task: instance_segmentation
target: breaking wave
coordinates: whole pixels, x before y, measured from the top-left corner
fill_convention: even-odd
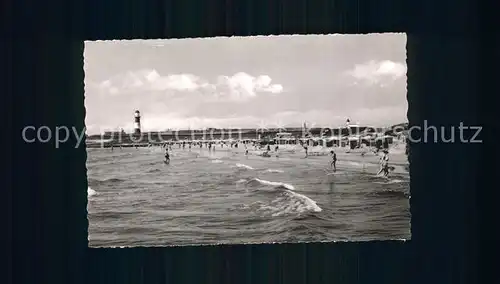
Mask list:
[[[244,164],[238,163],[236,165],[237,169],[238,168],[250,170],[253,170],[254,168],[250,166]]]
[[[286,183],[280,182],[276,182],[264,180],[256,178],[254,178],[248,181],[249,184],[258,184],[266,186],[270,186],[275,188],[277,189],[281,188],[289,190],[295,190],[295,188],[291,185]]]
[[[275,169],[269,169],[265,170],[265,172],[270,173],[281,173],[285,172],[283,170]]]
[[[295,192],[294,186],[283,182],[275,182],[256,178],[251,179],[246,181],[248,186],[254,187],[256,191],[272,193],[277,195],[270,202],[258,201],[251,204],[249,208],[253,209],[258,213],[268,214],[274,217],[293,214],[312,213],[322,212],[322,208],[318,206],[316,202],[306,195]]]
[[[88,196],[88,197],[96,195],[97,193],[96,191],[89,187],[88,188],[88,192],[87,190]]]

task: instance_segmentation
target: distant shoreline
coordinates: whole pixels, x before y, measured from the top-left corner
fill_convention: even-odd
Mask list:
[[[382,127],[374,127],[367,125],[358,126],[358,125],[335,127],[330,127],[326,126],[322,127],[313,127],[309,128],[299,127],[290,127],[281,129],[275,128],[260,129],[250,128],[210,128],[203,130],[195,129],[191,130],[187,129],[170,130],[164,131],[148,131],[140,133],[144,136],[151,135],[160,135],[164,136],[177,134],[180,135],[197,135],[208,134],[219,135],[223,134],[227,135],[231,133],[235,134],[239,133],[247,135],[256,135],[260,134],[265,135],[283,132],[292,133],[299,133],[310,132],[313,134],[317,133],[319,134],[321,130],[327,130],[331,129],[333,132],[342,131],[349,131],[350,128],[361,129],[363,130],[369,128],[379,131],[383,131],[389,129],[400,126],[399,124],[394,126]],[[90,134],[86,136],[89,138],[93,138],[122,135],[133,135],[135,134],[130,132],[110,131],[106,131],[98,134]]]
[[[375,127],[367,125],[355,125],[335,127],[313,127],[309,128],[301,127],[295,127],[279,129],[277,128],[259,129],[239,128],[210,128],[203,130],[193,130],[185,129],[181,130],[159,131],[155,131],[141,132],[140,137],[156,137],[162,139],[169,139],[177,137],[198,137],[193,139],[202,139],[199,137],[215,136],[228,138],[229,137],[236,137],[240,136],[246,139],[256,139],[260,136],[263,137],[284,132],[289,133],[295,137],[303,137],[305,133],[313,136],[322,135],[340,135],[359,134],[369,129],[374,132],[381,133],[390,132],[398,127],[401,130],[408,130],[408,123],[401,123],[386,127]],[[103,133],[87,135],[87,139],[109,139],[123,137],[133,137],[139,135],[122,131],[107,131]]]

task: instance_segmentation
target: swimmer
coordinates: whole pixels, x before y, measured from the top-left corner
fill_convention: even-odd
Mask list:
[[[331,152],[330,150],[331,157],[332,155],[332,160],[330,165],[334,170],[335,173],[336,171],[336,163],[337,159],[336,154],[333,150]]]

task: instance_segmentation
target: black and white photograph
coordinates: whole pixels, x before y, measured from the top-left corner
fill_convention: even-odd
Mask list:
[[[89,240],[89,247],[178,246],[199,245],[395,240],[411,240],[408,107],[406,93],[406,35],[402,33],[357,35],[298,35],[141,40],[86,41],[84,53],[86,128]]]

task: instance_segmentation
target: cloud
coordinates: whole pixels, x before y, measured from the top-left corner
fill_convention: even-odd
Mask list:
[[[276,94],[283,91],[282,85],[276,84],[271,84],[272,79],[268,75],[263,75],[256,77],[250,75],[243,72],[239,72],[232,76],[220,76],[217,83],[216,89],[220,89],[220,88],[229,90],[228,94],[234,99],[247,98],[256,96],[258,92],[267,92]]]
[[[283,92],[283,86],[279,84],[273,84],[271,78],[266,75],[262,75],[255,77],[242,71],[231,76],[219,76],[215,82],[210,82],[195,75],[191,74],[175,74],[161,75],[155,70],[141,70],[136,72],[129,72],[125,74],[120,74],[100,83],[99,88],[106,93],[111,94],[119,94],[135,92],[167,92],[171,91],[178,92],[196,92],[204,94],[206,97],[219,100],[245,100],[256,97],[260,93],[268,93],[277,94]]]
[[[372,61],[374,60],[361,64],[356,64],[353,69],[347,71],[347,74],[351,76],[356,80],[353,84],[356,85],[360,83],[365,83],[371,85],[377,84],[384,87],[385,86],[392,81],[394,81],[406,75],[406,71],[407,69],[405,64],[388,60],[380,61]]]
[[[175,74],[167,76],[161,77],[157,72],[153,70],[146,75],[146,80],[145,84],[153,90],[161,91],[165,90],[188,91],[194,91],[200,88],[203,88],[208,83],[202,82],[200,78],[191,74]]]

